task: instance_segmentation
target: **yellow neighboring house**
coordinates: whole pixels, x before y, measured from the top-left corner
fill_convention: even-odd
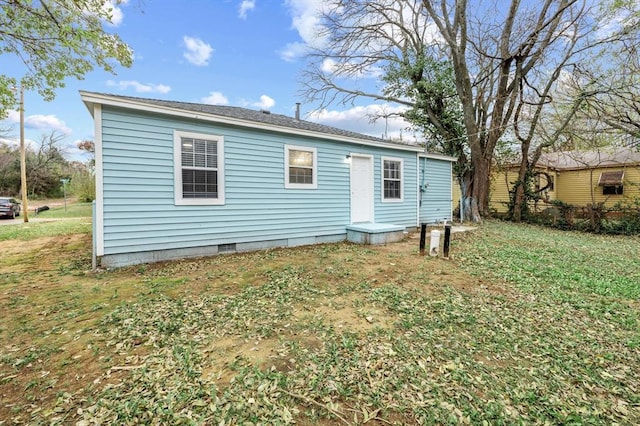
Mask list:
[[[640,152],[632,148],[603,149],[593,151],[574,151],[543,154],[537,164],[537,170],[546,172],[551,179],[551,186],[540,194],[548,201],[559,200],[565,203],[577,206],[603,202],[608,207],[626,199],[640,197]],[[508,190],[513,187],[513,183],[517,178],[517,166],[512,166],[493,173],[491,190],[490,207],[498,212],[506,212],[509,199]],[[537,189],[547,185],[547,177],[541,174],[535,183]],[[533,207],[539,210],[549,206],[544,202],[540,201]]]

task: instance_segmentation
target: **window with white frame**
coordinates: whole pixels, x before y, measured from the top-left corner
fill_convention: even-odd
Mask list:
[[[223,167],[224,161],[223,138],[219,136],[187,132],[175,131],[174,135],[175,203],[181,205],[219,205],[224,204],[224,176]]]
[[[382,201],[392,202],[393,201],[403,201],[403,159],[382,157],[383,182],[382,195]]]
[[[284,172],[285,178],[285,188],[292,189],[298,188],[301,189],[317,189],[317,152],[316,148],[304,147],[299,146],[285,145],[285,168]]]

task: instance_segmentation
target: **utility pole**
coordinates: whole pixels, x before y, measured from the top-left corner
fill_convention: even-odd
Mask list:
[[[20,150],[21,182],[22,204],[23,223],[28,223],[28,202],[27,195],[26,160],[25,142],[24,107],[24,88],[22,84],[20,87],[20,112],[19,110],[20,118]]]

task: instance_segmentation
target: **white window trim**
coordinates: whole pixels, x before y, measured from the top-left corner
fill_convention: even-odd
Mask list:
[[[317,148],[312,147],[289,145],[284,145],[284,187],[287,189],[317,189],[317,171],[318,167],[317,156]],[[289,164],[289,150],[303,151],[312,153],[313,158],[312,179],[312,183],[310,184],[290,183]]]
[[[175,130],[174,133],[174,201],[175,205],[225,205],[224,164],[224,136]],[[183,198],[182,185],[182,176],[181,139],[184,137],[189,138],[204,139],[218,142],[217,150],[218,156],[218,199],[192,198]]]
[[[380,175],[381,179],[380,183],[381,195],[381,201],[384,203],[398,203],[404,201],[404,183],[405,177],[404,166],[404,162],[402,158],[390,157],[381,157],[381,164]],[[384,161],[394,161],[400,163],[400,199],[392,198],[385,198],[384,183],[385,180],[384,175]]]

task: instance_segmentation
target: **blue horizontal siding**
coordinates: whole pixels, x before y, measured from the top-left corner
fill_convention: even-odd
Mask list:
[[[257,223],[249,219],[239,219],[231,217],[217,217],[214,219],[204,216],[194,216],[189,226],[185,226],[183,216],[165,214],[163,215],[157,214],[154,220],[161,220],[166,226],[163,230],[170,228],[187,230],[193,228],[194,225],[207,227],[222,219],[229,220],[235,219],[235,223],[244,223],[252,224],[256,223],[256,228],[260,228],[264,225],[260,222]],[[282,212],[277,212],[271,215],[264,215],[262,220],[268,220],[270,225],[278,224],[285,226],[297,224],[303,227],[309,225],[307,212],[287,212],[287,217],[282,217]],[[136,232],[141,226],[145,226],[149,223],[148,219],[142,219],[138,218],[132,219],[123,215],[115,215],[113,214],[108,217],[112,224],[118,226],[118,231],[127,233]],[[335,214],[331,213],[321,214],[315,215],[315,217],[329,219]]]
[[[420,223],[433,223],[452,219],[452,165],[449,161],[420,157],[420,184],[426,189],[422,194],[422,200],[420,210]]]
[[[145,242],[160,241],[176,242],[181,241],[189,244],[200,241],[210,244],[211,236],[202,230],[210,228],[203,223],[198,223],[186,228],[178,224],[171,226],[163,224],[163,232],[151,233],[138,227],[121,227],[120,232],[112,234],[112,240],[128,241],[134,239],[138,239]],[[282,238],[282,231],[274,227],[266,228],[259,223],[244,221],[244,225],[241,230],[228,228],[219,230],[214,237],[239,242],[258,241]],[[344,231],[344,227],[320,226],[315,223],[290,221],[281,223],[291,229],[287,234],[287,238],[308,236],[310,231],[318,232],[318,235],[340,234],[340,230]],[[256,239],[257,232],[260,238]]]
[[[417,169],[417,157],[416,153],[406,152],[389,152],[385,150],[375,150],[376,156],[374,162],[374,176],[378,177],[374,180],[375,222],[386,223],[408,226],[416,226],[417,222],[416,214],[417,192],[417,177],[416,173]],[[403,159],[403,166],[402,175],[404,195],[402,202],[388,202],[382,201],[383,183],[379,177],[382,176],[382,156],[387,157]]]
[[[333,141],[307,138],[143,113],[134,113],[104,105],[102,123],[104,255],[238,243],[287,239],[300,239],[345,234],[350,221],[350,168],[344,157],[353,152],[374,155],[375,185],[375,221],[411,226],[416,224],[416,153],[390,149],[358,146]],[[187,131],[224,136],[225,206],[174,206],[173,130]],[[317,148],[317,189],[284,189],[284,148],[286,144]],[[404,203],[382,203],[379,180],[382,156],[404,158]]]

